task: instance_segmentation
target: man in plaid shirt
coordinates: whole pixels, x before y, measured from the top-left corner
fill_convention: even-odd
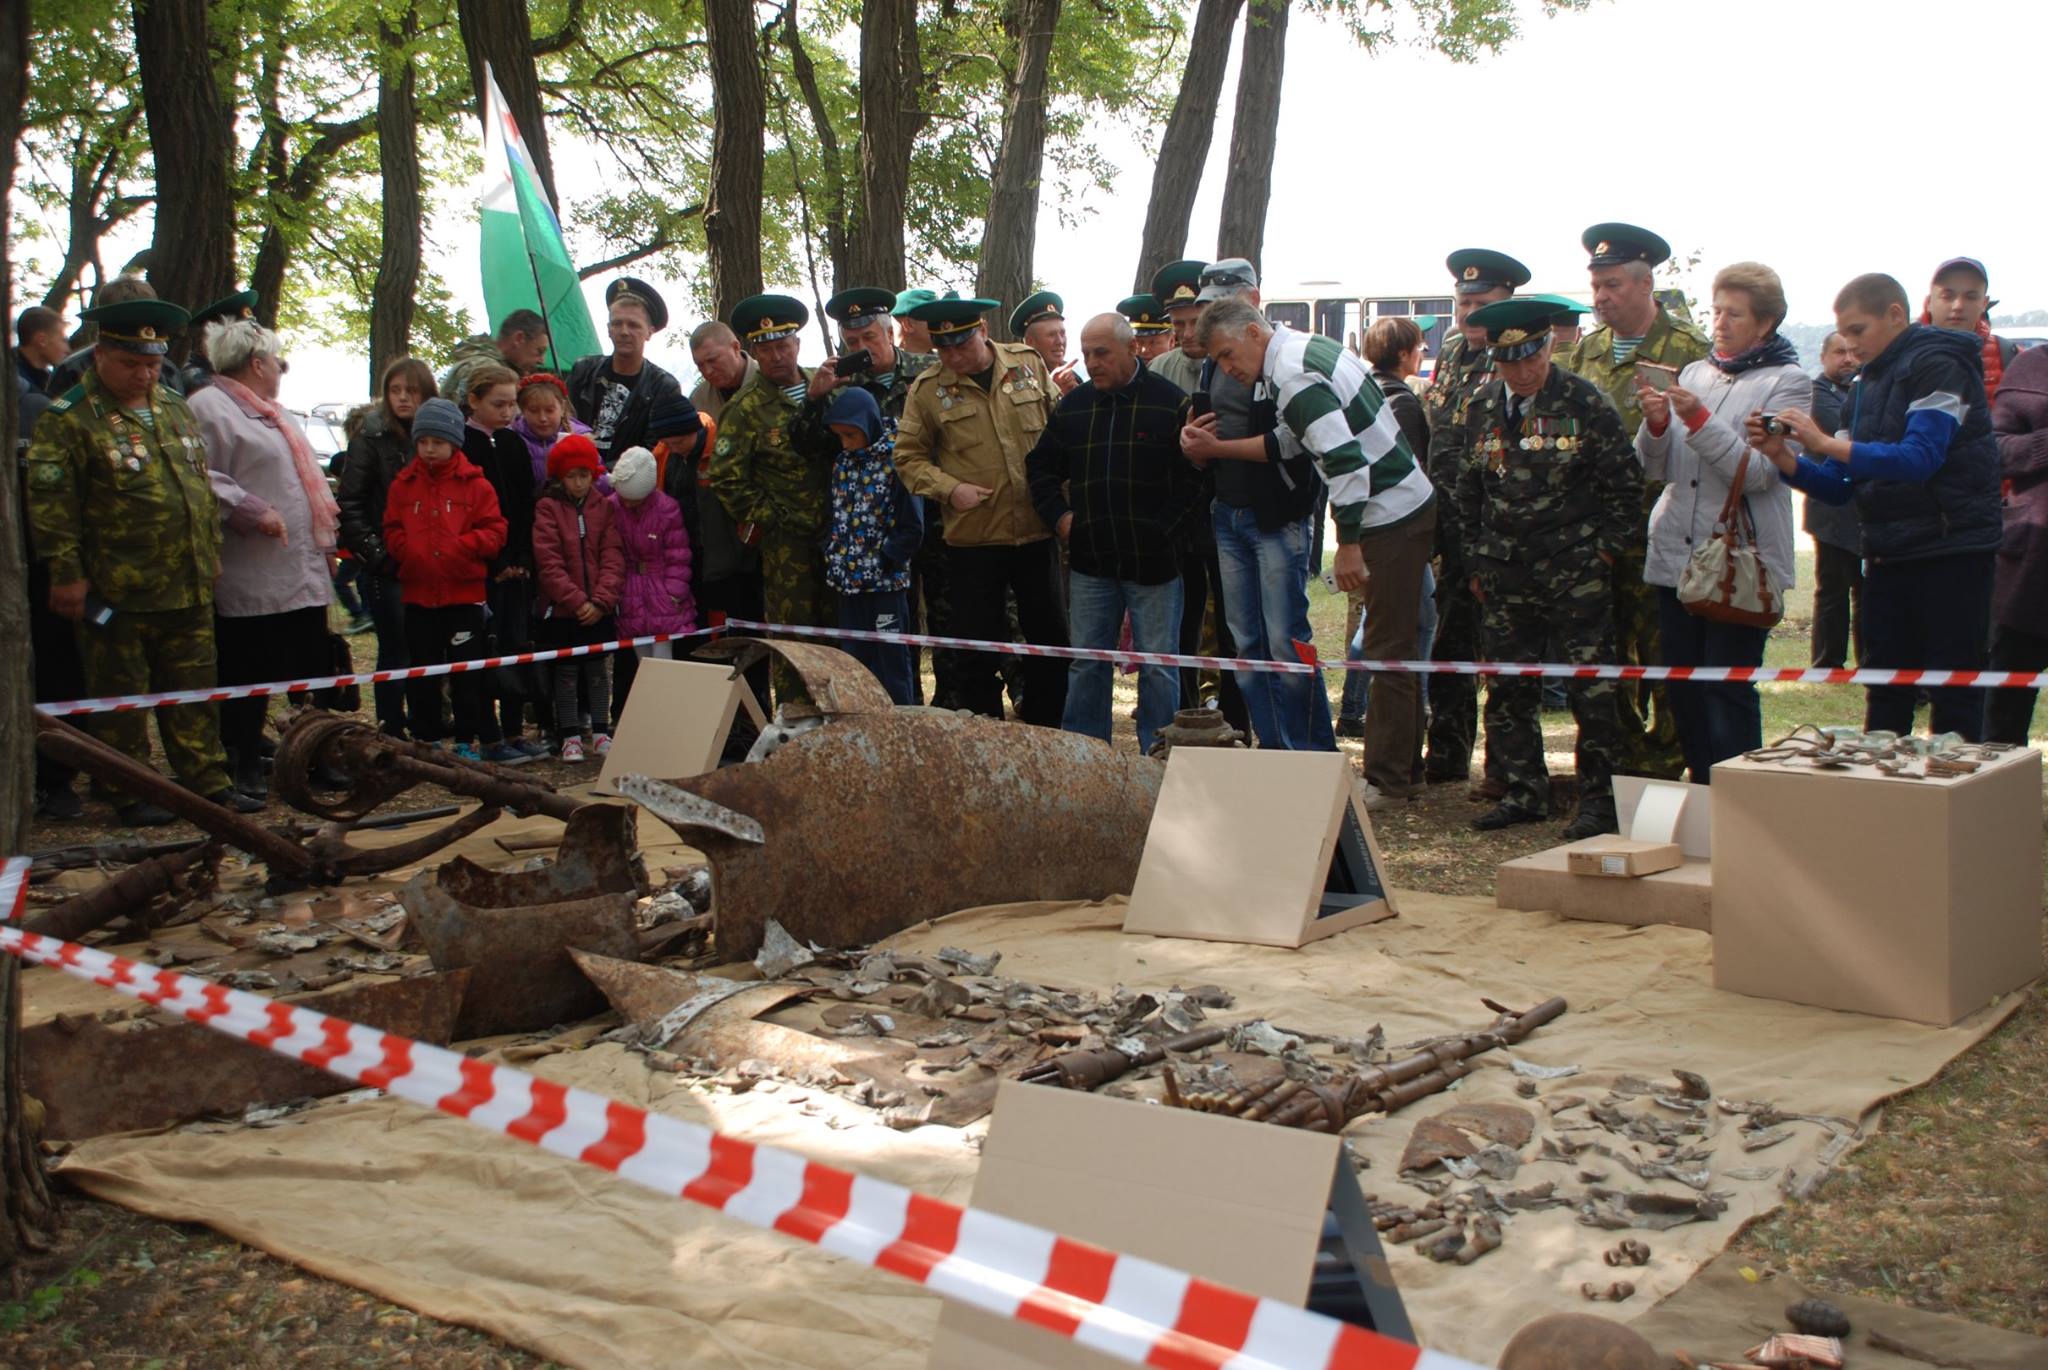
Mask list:
[[[1278,433],[1282,457],[1308,451],[1328,485],[1338,533],[1334,575],[1338,590],[1366,589],[1366,656],[1394,660],[1413,652],[1422,580],[1435,544],[1435,490],[1402,435],[1396,417],[1362,361],[1331,339],[1272,327],[1256,307],[1239,298],[1211,303],[1198,324],[1198,342],[1226,373],[1248,385],[1263,379],[1275,396],[1281,422]],[[1416,795],[1421,785],[1422,695],[1415,674],[1379,673],[1372,678],[1365,739],[1365,771],[1371,808]]]
[[[1178,548],[1203,490],[1198,471],[1181,455],[1179,435],[1187,400],[1180,388],[1153,373],[1137,356],[1132,326],[1118,313],[1092,318],[1081,332],[1082,359],[1090,379],[1063,397],[1027,460],[1031,498],[1041,518],[1069,547],[1069,628],[1076,647],[1114,648],[1125,612],[1130,613],[1135,650],[1166,653],[1177,650],[1182,606]],[[1076,660],[1070,664],[1063,729],[1108,740],[1111,735],[1111,666],[1108,662]],[[1136,725],[1140,749],[1149,753],[1158,730],[1170,722],[1179,697],[1177,673],[1170,667],[1141,667]]]

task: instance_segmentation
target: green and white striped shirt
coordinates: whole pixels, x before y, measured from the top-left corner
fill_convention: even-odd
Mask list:
[[[1434,489],[1402,435],[1397,418],[1362,361],[1331,339],[1282,327],[1275,330],[1264,357],[1264,377],[1277,402],[1281,421],[1279,436],[1284,455],[1311,454],[1328,485],[1340,543],[1357,543],[1364,531],[1394,525],[1420,512],[1434,499]]]

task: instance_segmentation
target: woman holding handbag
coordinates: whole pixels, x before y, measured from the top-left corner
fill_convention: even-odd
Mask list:
[[[1674,384],[1659,392],[1639,373],[1637,384],[1644,419],[1635,443],[1648,480],[1665,482],[1651,515],[1644,580],[1658,591],[1664,663],[1674,666],[1761,666],[1769,629],[1783,614],[1783,595],[1794,583],[1794,535],[1790,492],[1773,463],[1749,447],[1744,428],[1750,415],[1805,407],[1812,388],[1792,345],[1776,332],[1787,311],[1779,275],[1761,263],[1745,262],[1720,270],[1713,283],[1713,353],[1685,367]],[[1751,682],[1673,681],[1669,697],[1691,781],[1709,784],[1712,764],[1762,746],[1760,701]]]

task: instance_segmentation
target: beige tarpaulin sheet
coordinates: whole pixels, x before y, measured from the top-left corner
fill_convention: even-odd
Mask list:
[[[477,1326],[576,1366],[919,1367],[938,1309],[920,1288],[438,1115],[385,1099],[319,1106],[277,1128],[105,1139],[80,1146],[61,1172],[94,1194],[164,1218],[195,1221],[429,1315]],[[1662,1080],[1674,1066],[1704,1074],[1721,1097],[1774,1100],[1789,1110],[1860,1118],[1884,1098],[1926,1080],[2011,1011],[2011,998],[1948,1030],[1727,995],[1711,988],[1709,938],[1673,927],[1635,929],[1496,910],[1482,900],[1403,894],[1399,917],[1293,950],[1123,936],[1120,906],[1013,906],[966,912],[893,939],[908,947],[1003,951],[999,973],[1096,990],[1221,984],[1238,997],[1225,1019],[1262,1015],[1289,1027],[1359,1036],[1379,1022],[1393,1044],[1490,1021],[1482,995],[1519,1007],[1562,993],[1571,1010],[1516,1051],[1532,1063],[1582,1065],[1585,1074],[1544,1088],[1598,1096],[1622,1072]],[[1394,1270],[1425,1344],[1489,1364],[1516,1326],[1546,1311],[1582,1308],[1580,1281],[1614,1278],[1599,1253],[1625,1234],[1643,1237],[1657,1254],[1649,1268],[1632,1272],[1640,1307],[1677,1289],[1749,1219],[1782,1202],[1775,1182],[1716,1181],[1733,1195],[1723,1218],[1662,1233],[1610,1233],[1576,1225],[1569,1209],[1525,1215],[1510,1225],[1506,1249],[1471,1268],[1434,1266],[1407,1248],[1393,1249]],[[615,1045],[539,1059],[539,1074],[963,1202],[977,1162],[972,1130],[891,1131],[864,1107],[789,1084],[740,1095],[699,1093]],[[1412,1123],[1450,1099],[1352,1128],[1353,1145],[1372,1162],[1361,1183],[1381,1195],[1420,1197],[1393,1177]],[[1716,1167],[1810,1165],[1826,1134],[1811,1124],[1771,1151],[1745,1157],[1726,1118],[1718,1121]],[[1496,1053],[1457,1090],[1460,1100],[1515,1100],[1505,1053]],[[1550,1179],[1576,1190],[1571,1167],[1525,1163],[1514,1188]]]

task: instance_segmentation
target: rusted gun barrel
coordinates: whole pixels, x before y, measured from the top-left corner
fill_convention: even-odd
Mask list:
[[[1117,1078],[1131,1070],[1158,1063],[1170,1052],[1190,1052],[1221,1043],[1227,1035],[1226,1028],[1216,1027],[1203,1029],[1160,1042],[1134,1055],[1112,1046],[1068,1052],[1032,1066],[1018,1077],[1023,1082],[1047,1084],[1073,1089],[1092,1089]]]
[[[1321,1085],[1275,1076],[1228,1091],[1186,1093],[1171,1079],[1168,1083],[1169,1104],[1314,1131],[1337,1131],[1352,1119],[1372,1111],[1389,1113],[1444,1089],[1473,1070],[1466,1058],[1521,1041],[1532,1031],[1564,1014],[1567,1001],[1555,996],[1519,1014],[1487,1001],[1501,1015],[1485,1030],[1435,1043],[1415,1054],[1383,1066],[1369,1066]]]
[[[26,919],[28,931],[72,942],[121,916],[143,914],[160,895],[179,902],[204,895],[213,888],[222,847],[216,842],[202,842],[134,864],[103,883]]]

